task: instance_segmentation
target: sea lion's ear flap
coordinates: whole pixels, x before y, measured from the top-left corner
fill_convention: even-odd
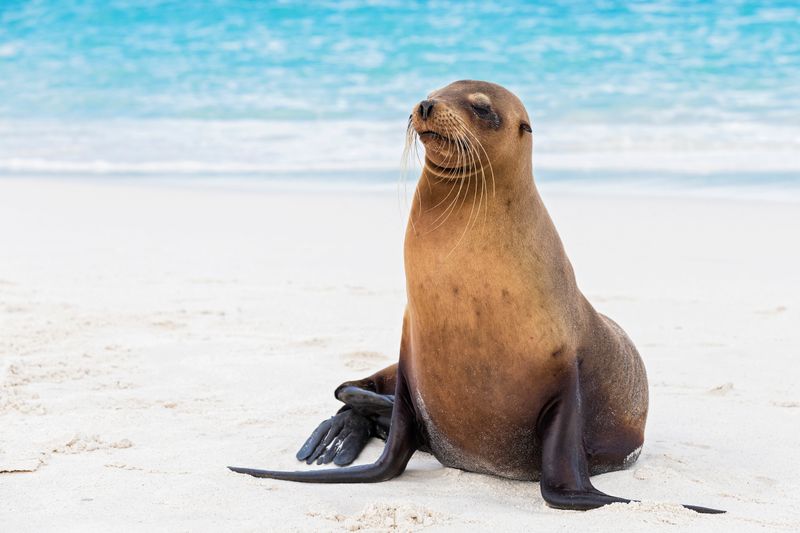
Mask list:
[[[522,122],[520,125],[520,130],[521,132],[525,132],[532,133],[532,129],[530,125],[526,122]]]

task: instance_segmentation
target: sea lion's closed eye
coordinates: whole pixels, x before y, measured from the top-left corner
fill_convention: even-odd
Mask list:
[[[484,118],[488,118],[492,113],[491,107],[489,105],[481,104],[470,104],[473,110],[479,117]]]

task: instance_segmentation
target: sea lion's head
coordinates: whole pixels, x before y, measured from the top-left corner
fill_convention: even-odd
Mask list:
[[[483,81],[461,80],[433,92],[415,106],[409,119],[409,144],[416,134],[425,147],[425,166],[428,171],[441,178],[463,178],[492,167],[497,168],[510,158],[517,162],[522,149],[529,157],[530,151],[530,120],[522,103],[514,94],[499,85]]]

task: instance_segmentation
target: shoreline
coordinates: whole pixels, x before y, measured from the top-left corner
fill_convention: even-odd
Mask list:
[[[765,173],[758,177],[751,173],[724,173],[704,174],[670,173],[573,171],[569,172],[534,171],[534,180],[542,193],[627,197],[692,199],[714,201],[719,200],[789,204],[800,203],[800,173]],[[223,175],[190,173],[176,177],[158,174],[118,175],[83,173],[74,174],[48,173],[0,174],[0,182],[27,182],[92,184],[100,186],[159,187],[229,191],[292,193],[336,192],[377,194],[392,193],[402,200],[405,189],[408,202],[412,199],[418,173],[416,169],[408,172],[404,182],[400,171],[378,173],[367,171],[335,172],[314,172],[241,175]],[[360,179],[352,179],[354,172]]]

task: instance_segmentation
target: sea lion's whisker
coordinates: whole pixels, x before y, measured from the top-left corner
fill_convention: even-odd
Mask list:
[[[455,206],[461,193],[461,188],[464,182],[460,180],[458,182],[458,188],[455,196],[444,210],[440,213],[438,217],[430,223],[436,225],[432,228],[427,230],[426,234],[434,231],[443,225],[447,220],[455,209]],[[451,189],[448,193],[448,197],[452,190],[456,188],[456,181],[453,179]]]
[[[454,177],[457,178],[463,175],[463,168],[466,163],[464,150],[462,146],[459,132],[453,130],[452,123],[448,129],[448,135],[454,138],[458,158],[452,172]]]
[[[426,159],[426,166],[430,171],[436,175],[438,181],[451,181],[459,175],[462,156],[459,145],[450,139],[448,139],[448,150],[449,154],[446,160],[440,164],[434,163],[431,159]],[[455,162],[452,161],[455,156]]]
[[[460,146],[456,139],[453,136],[453,131],[449,124],[447,124],[444,133],[448,142],[447,146],[449,154],[447,159],[442,167],[447,169],[446,175],[448,179],[456,178],[462,163],[463,154]],[[455,154],[456,159],[454,164],[451,164],[452,158]]]
[[[461,189],[461,182],[459,179],[459,187],[456,193],[456,195],[447,206],[431,224],[436,224],[444,215],[444,220],[437,226],[427,232],[433,231],[442,225],[452,213],[460,195]],[[444,199],[437,204],[437,207],[446,201],[455,189],[456,181],[451,179],[447,180],[451,182],[451,187]]]
[[[475,220],[476,221],[480,214],[480,210],[483,200],[484,191],[485,183],[485,176],[483,168],[483,165],[479,165],[479,170],[481,173],[482,182],[481,185],[481,195],[479,199],[477,212]],[[474,162],[475,156],[477,156],[477,151],[472,143],[470,145],[472,152]],[[462,126],[464,130],[468,135],[471,134],[468,127],[462,123]],[[476,195],[477,193],[477,181],[476,179]],[[475,167],[478,167],[477,163]],[[474,225],[474,221],[472,224]]]
[[[475,193],[473,196],[473,201],[469,215],[463,231],[462,232],[457,241],[444,258],[448,258],[452,253],[460,244],[468,232],[472,224],[472,217],[475,210],[475,196],[477,196],[478,187],[478,183],[476,178],[475,185]],[[473,145],[470,142],[468,145],[470,149],[469,154],[473,165],[477,165],[475,159],[476,151]],[[473,175],[474,175],[477,179],[477,173],[471,173],[468,178],[468,191]],[[467,127],[462,122],[461,126],[462,132],[467,132]],[[476,214],[476,221],[480,211],[480,202],[478,205],[478,214]],[[481,192],[481,202],[483,195],[483,189]]]
[[[437,135],[446,142],[448,153],[446,160],[439,164],[425,157],[425,166],[428,171],[425,176],[431,175],[439,182],[452,181],[451,187],[446,194],[437,204],[427,208],[426,213],[447,205],[430,224],[431,228],[424,231],[429,233],[441,227],[450,217],[453,213],[462,208],[472,186],[473,177],[477,178],[477,172],[484,171],[478,163],[480,159],[478,151],[470,140],[470,136],[475,137],[458,116],[450,115],[451,120]],[[465,231],[475,224],[479,215],[486,189],[484,174],[480,185],[476,178],[472,205],[465,227]],[[481,186],[479,201],[476,197]],[[459,182],[457,188],[455,184],[457,178]]]
[[[465,226],[465,231],[464,231],[454,247],[450,251],[447,256],[457,247],[463,237],[465,233],[469,227],[475,208],[475,196],[477,193],[477,180],[475,183],[475,195],[473,195],[473,200],[471,208]],[[473,173],[471,173],[466,176],[467,178],[467,184],[466,193],[464,199],[465,200],[468,193],[470,189],[472,182]],[[474,164],[474,158],[472,153],[473,151],[472,147],[468,145],[470,149],[467,152],[472,164]],[[464,130],[464,129],[462,124],[461,129],[462,135]],[[462,183],[465,179],[462,177]],[[463,207],[463,199],[461,204]]]
[[[449,197],[455,189],[456,183],[454,180],[446,180],[451,183],[451,187],[446,196],[441,199],[437,204],[427,209],[426,212],[432,211],[441,206]]]
[[[460,244],[462,239],[466,236],[469,231],[475,224],[480,215],[481,206],[483,203],[483,194],[482,179],[480,184],[481,188],[480,195],[477,202],[477,209],[475,205],[475,197],[478,196],[478,188],[479,184],[478,179],[478,174],[483,172],[483,169],[480,165],[477,156],[477,151],[474,145],[470,143],[470,157],[473,161],[473,165],[478,169],[474,174],[475,180],[475,192],[472,198],[472,205],[466,227],[456,243],[456,247]],[[473,219],[473,211],[475,217]]]
[[[463,184],[463,180],[450,180],[451,184],[451,188],[448,192],[447,197],[449,197],[453,190],[456,190],[456,194],[449,203],[443,210],[430,224],[435,226],[427,230],[426,233],[431,233],[443,225],[454,211],[462,190]],[[455,187],[458,183],[458,188]]]
[[[451,144],[454,144],[452,140],[448,138],[448,150],[449,154],[446,160],[440,165],[434,163],[428,158],[426,158],[426,168],[433,174],[434,174],[438,182],[451,181],[454,175],[454,167],[450,166],[454,156],[456,157],[456,161],[455,166],[458,167],[461,156],[456,149],[455,153],[451,148]]]
[[[488,194],[488,186],[486,179],[485,167],[488,165],[492,180],[492,196],[496,198],[496,183],[492,165],[488,155],[481,142],[462,120],[458,117],[466,134],[474,139],[474,143],[471,143],[472,146],[477,145],[481,150],[485,156],[486,164],[480,164],[479,169],[481,173],[481,178],[483,182],[483,186],[481,192],[481,201],[484,194]],[[486,227],[488,215],[488,196],[487,201],[483,204],[484,212],[484,222],[483,227]],[[480,160],[481,159],[475,148],[475,155]],[[481,204],[479,201],[479,211]],[[474,222],[477,222],[477,218]]]
[[[401,217],[404,206],[407,210],[407,189],[406,185],[408,170],[408,159],[411,142],[411,133],[412,129],[411,122],[411,116],[409,116],[408,124],[405,134],[405,140],[400,163],[400,173],[398,177],[397,191],[398,201],[398,206],[401,212]]]
[[[496,196],[496,185],[495,176],[493,171],[493,167],[490,159],[483,145],[479,139],[467,128],[467,133],[472,136],[475,142],[481,150],[486,158],[486,162],[489,167],[492,179],[492,185],[493,193],[492,191],[493,196]]]
[[[473,224],[477,223],[477,220],[480,215],[480,210],[481,202],[483,202],[483,198],[486,193],[487,189],[486,177],[485,172],[485,166],[481,165],[480,169],[481,175],[481,195],[480,199],[478,212],[476,216],[475,222]],[[487,194],[486,203],[482,205],[484,205],[484,224],[483,228],[485,229],[486,222],[488,214],[488,206],[489,200]]]
[[[454,116],[454,122],[453,127],[448,129],[446,135],[457,143],[458,159],[457,167],[450,170],[449,177],[455,177],[455,173],[459,174],[461,184],[454,199],[445,210],[434,222],[435,223],[442,219],[430,232],[442,226],[456,210],[460,210],[468,194],[461,195],[462,189],[466,194],[472,186],[472,178],[476,177],[472,205],[464,229],[456,243],[447,255],[448,256],[455,250],[480,217],[482,207],[484,212],[484,227],[485,227],[488,214],[488,201],[484,203],[484,198],[488,190],[488,184],[486,178],[485,166],[482,161],[477,146],[484,153],[487,164],[491,165],[485,150],[479,140],[459,116]],[[442,172],[437,168],[428,165],[429,170],[438,175],[448,176],[446,171]],[[457,206],[453,203],[461,197],[461,203]],[[480,172],[481,184],[477,183],[477,177]],[[450,196],[451,190],[444,200]],[[492,175],[494,170],[490,168]],[[463,187],[466,180],[466,188]]]
[[[436,230],[444,224],[449,218],[456,208],[456,204],[461,196],[461,192],[464,185],[464,179],[459,179],[459,180],[451,180],[454,188],[456,181],[458,182],[458,189],[455,197],[445,210],[432,222],[435,226],[425,233],[430,233]],[[459,210],[463,204],[466,194],[461,201],[461,204],[457,205]],[[435,223],[445,215],[443,220],[437,224]]]
[[[414,233],[418,234],[414,217],[413,209],[410,209],[408,205],[407,178],[411,162],[411,152],[413,151],[418,161],[419,161],[418,149],[419,143],[418,135],[412,124],[410,116],[406,134],[406,143],[404,147],[402,165],[402,170],[401,177],[403,185],[403,204],[409,213],[409,223]],[[415,194],[421,212],[423,208],[421,195]],[[401,193],[398,186],[398,194],[402,194]]]
[[[430,211],[435,209],[442,205],[449,197],[455,188],[455,182],[453,182],[451,187],[447,195],[434,206],[427,210]],[[460,150],[456,152],[458,158],[456,162],[457,167],[460,164],[461,156]],[[452,158],[453,153],[451,152],[444,164],[447,165]],[[452,181],[451,179],[447,179],[447,181]],[[442,168],[447,168],[446,166]],[[438,181],[443,181],[442,179]]]

